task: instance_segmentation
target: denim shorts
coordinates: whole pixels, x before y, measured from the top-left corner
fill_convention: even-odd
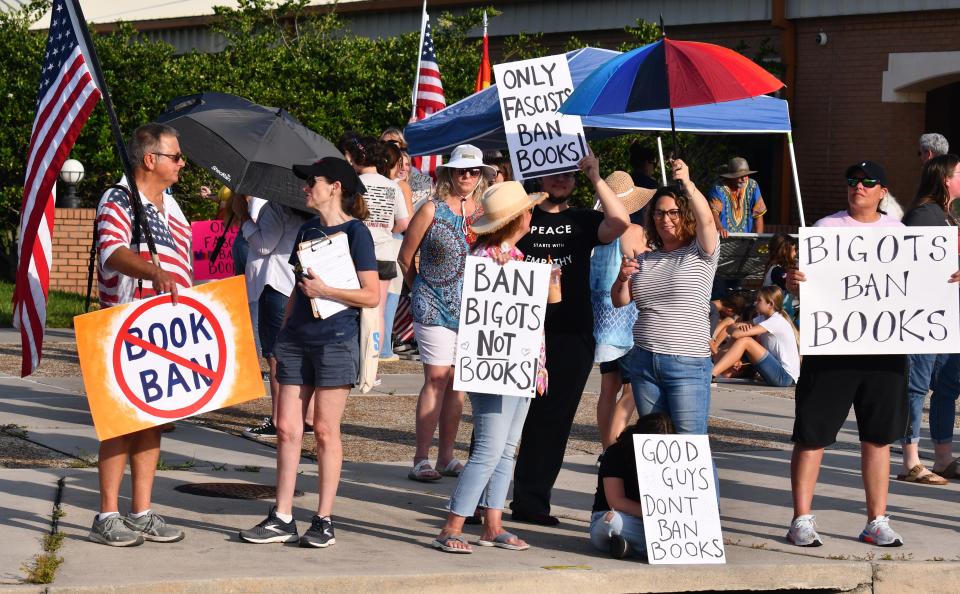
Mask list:
[[[282,325],[287,304],[288,296],[268,285],[263,289],[258,302],[258,331],[262,355],[265,359],[274,356],[274,346]]]
[[[627,363],[629,353],[617,359],[612,361],[601,362],[599,365],[599,370],[602,375],[616,371],[620,372],[622,384],[626,385],[631,383],[631,380]]]
[[[781,363],[768,351],[761,360],[755,364],[755,368],[762,377],[766,384],[775,387],[788,387],[794,385],[794,380],[785,370]]]
[[[341,342],[319,345],[305,345],[301,342],[289,339],[287,333],[282,333],[275,344],[275,354],[277,361],[277,380],[282,385],[308,385],[317,388],[325,388],[354,385],[358,380],[360,351],[358,336],[353,336]]]

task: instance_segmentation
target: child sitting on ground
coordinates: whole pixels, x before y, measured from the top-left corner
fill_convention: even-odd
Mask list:
[[[591,515],[590,536],[592,544],[599,550],[609,552],[613,558],[621,559],[633,555],[646,558],[646,548],[633,437],[636,434],[674,434],[674,427],[668,415],[661,413],[652,413],[641,417],[635,424],[625,429],[613,444],[604,451],[599,468],[597,489]]]
[[[767,286],[758,290],[756,301],[757,316],[752,323],[737,324],[729,328],[730,334],[734,341],[728,350],[718,359],[713,368],[712,375],[718,377],[739,366],[745,353],[765,383],[770,386],[785,387],[793,385],[798,377],[800,368],[799,335],[791,319],[783,308],[783,293],[778,286]]]
[[[728,328],[740,321],[747,306],[747,300],[741,292],[732,292],[724,297],[711,302],[711,313],[716,310],[716,321],[712,323],[712,336],[710,347],[713,355],[721,354],[720,351],[728,347]]]

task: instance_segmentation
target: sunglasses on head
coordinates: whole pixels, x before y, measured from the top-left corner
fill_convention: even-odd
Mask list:
[[[472,177],[478,177],[481,173],[481,168],[477,167],[473,168],[460,168],[456,169],[456,174],[461,177],[467,176]]]
[[[849,177],[846,181],[851,188],[855,188],[858,184],[862,183],[865,188],[872,188],[876,186],[880,183],[878,179],[874,179],[862,177]]]

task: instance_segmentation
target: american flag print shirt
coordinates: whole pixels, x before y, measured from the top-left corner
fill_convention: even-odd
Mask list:
[[[126,303],[155,294],[150,280],[143,280],[142,291],[138,291],[138,280],[112,269],[106,264],[111,255],[120,247],[126,246],[147,261],[151,259],[145,238],[141,232],[139,245],[133,244],[133,212],[127,192],[114,188],[104,193],[98,206],[96,222],[98,251],[98,288],[101,308]],[[163,214],[141,194],[141,199],[145,217],[154,239],[161,268],[171,274],[179,286],[192,287],[191,238],[191,228],[175,199],[164,192]]]

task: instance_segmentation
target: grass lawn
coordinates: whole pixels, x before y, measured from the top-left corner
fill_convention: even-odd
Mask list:
[[[46,326],[52,328],[73,328],[73,316],[84,313],[84,307],[85,295],[59,291],[51,291],[48,300]],[[0,281],[0,327],[11,327],[13,314],[12,297],[14,289],[14,284],[6,281]],[[91,305],[91,310],[97,309],[97,303],[95,299]]]

